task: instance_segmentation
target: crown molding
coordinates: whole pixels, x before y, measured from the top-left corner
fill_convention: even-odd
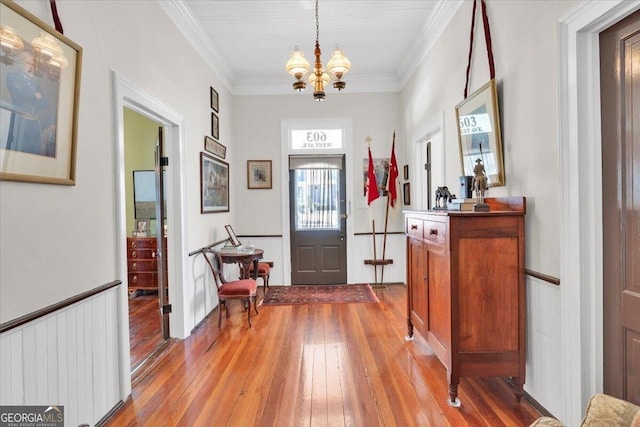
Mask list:
[[[412,45],[399,68],[398,78],[400,87],[404,87],[431,50],[442,33],[460,7],[464,2],[464,0],[438,0],[433,12],[425,24],[422,29],[421,34]]]
[[[269,95],[292,94],[289,78],[285,81],[283,76],[238,76],[234,74],[233,69],[194,17],[189,9],[182,0],[168,1],[157,0],[161,7],[212,70],[218,77],[223,85],[234,95]],[[415,72],[459,8],[465,0],[438,0],[433,12],[423,27],[420,35],[413,44],[401,64],[397,73],[392,74],[350,75],[348,79],[347,92],[355,93],[399,92]]]
[[[169,1],[157,0],[160,6],[192,45],[196,51],[205,61],[227,89],[232,91],[233,87],[234,75],[232,68],[201,26],[194,17],[190,10],[182,0]]]

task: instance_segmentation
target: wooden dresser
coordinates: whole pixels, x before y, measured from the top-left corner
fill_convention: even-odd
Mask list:
[[[446,368],[449,385],[449,405],[459,406],[458,387],[460,377],[512,377],[514,391],[517,401],[521,400],[525,378],[526,323],[525,284],[525,230],[524,219],[526,205],[524,197],[485,199],[491,208],[491,212],[439,211],[405,211],[407,246],[408,322],[408,339],[413,339],[414,327],[425,340]]]
[[[128,287],[129,291],[142,290],[158,290],[157,263],[157,239],[154,237],[127,237],[127,257],[128,279]]]

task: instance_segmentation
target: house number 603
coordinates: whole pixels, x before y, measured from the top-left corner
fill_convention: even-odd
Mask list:
[[[306,136],[306,140],[309,142],[325,142],[327,139],[326,133],[321,131],[308,131]]]

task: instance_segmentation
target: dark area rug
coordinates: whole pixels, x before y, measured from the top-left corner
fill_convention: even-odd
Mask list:
[[[269,288],[262,303],[264,305],[284,305],[307,304],[364,303],[369,303],[378,302],[378,299],[369,284],[355,284],[353,285],[314,285],[272,286]]]

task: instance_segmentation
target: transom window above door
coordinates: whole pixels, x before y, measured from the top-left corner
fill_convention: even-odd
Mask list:
[[[343,148],[343,129],[300,129],[300,130],[291,130],[291,149],[296,151],[315,150],[334,150]]]

